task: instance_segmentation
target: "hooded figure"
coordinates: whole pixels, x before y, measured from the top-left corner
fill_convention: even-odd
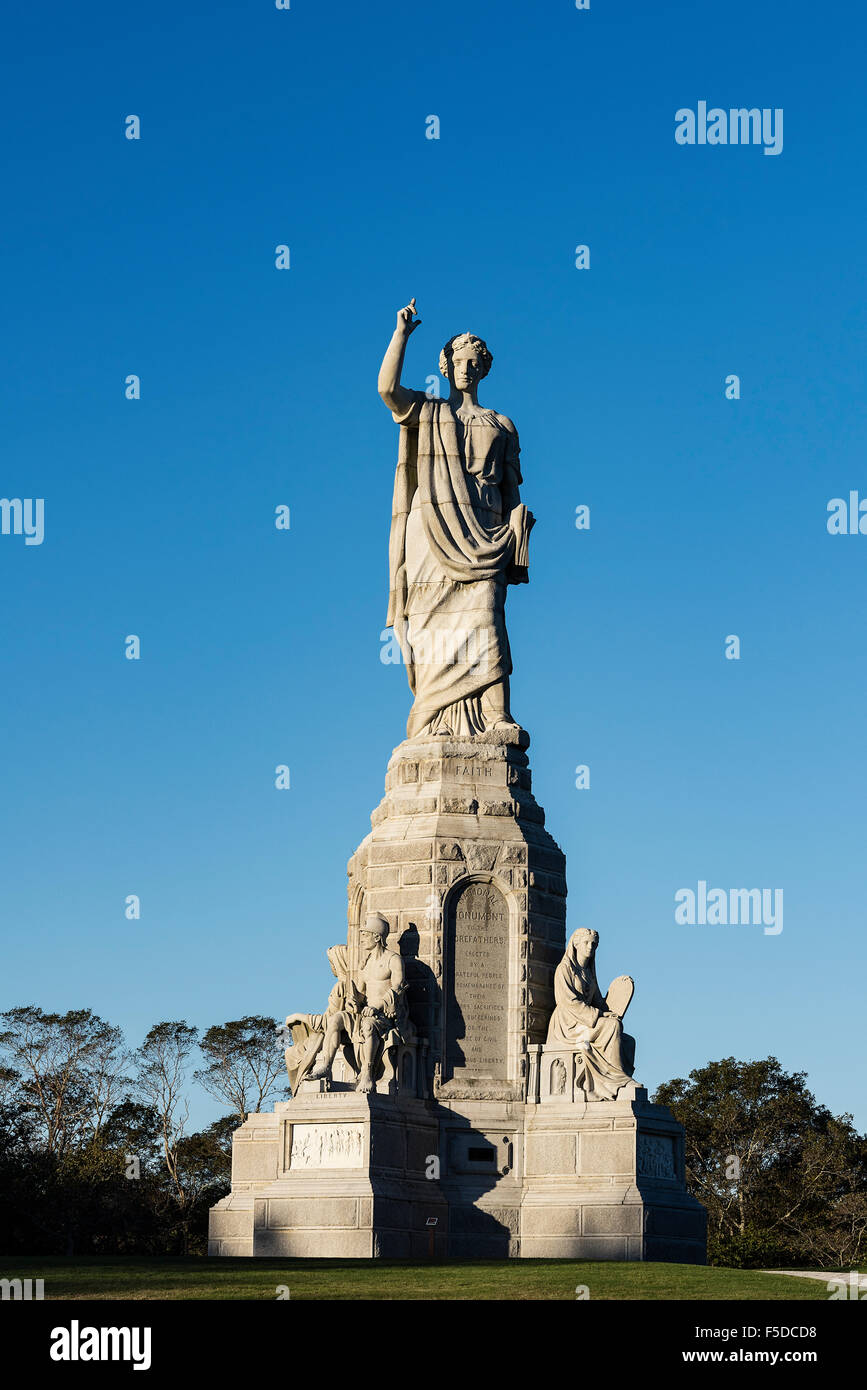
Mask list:
[[[595,955],[599,938],[597,932],[581,927],[571,935],[554,980],[555,1008],[550,1020],[547,1038],[548,1046],[578,1049],[582,1054],[583,1079],[577,1079],[587,1095],[597,1099],[614,1098],[621,1087],[631,1083],[634,1066],[635,1040],[623,1031],[622,1020],[634,991],[634,984],[630,977],[622,976],[612,983],[607,998],[602,997],[595,970]]]

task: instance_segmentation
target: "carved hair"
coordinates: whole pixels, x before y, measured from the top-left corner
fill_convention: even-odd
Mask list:
[[[448,380],[449,370],[455,348],[470,345],[476,350],[481,360],[482,366],[481,377],[486,376],[490,370],[493,360],[492,355],[484,341],[470,332],[456,335],[446,343],[440,354],[439,367],[441,374]]]
[[[589,937],[594,945],[598,946],[599,936],[595,930],[584,927],[580,927],[573,932],[570,938],[570,947],[576,937]]]

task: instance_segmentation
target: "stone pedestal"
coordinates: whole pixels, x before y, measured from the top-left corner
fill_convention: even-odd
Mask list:
[[[683,1263],[704,1263],[706,1248],[706,1212],[686,1191],[684,1180],[684,1130],[666,1107],[649,1104],[646,1090],[637,1087],[633,1096],[575,1104],[565,1099],[527,1108],[525,1131],[523,1199],[521,1217],[521,1254],[526,1257],[669,1261]]]
[[[382,913],[391,927],[389,946],[403,955],[416,1040],[371,1095],[358,1094],[337,1067],[330,1082],[303,1082],[297,1095],[270,1114],[252,1115],[235,1135],[231,1194],[211,1211],[211,1254],[422,1258],[427,1255],[705,1261],[705,1212],[684,1189],[683,1129],[634,1082],[620,1090],[615,1100],[587,1099],[576,1050],[544,1044],[554,1003],[553,976],[565,947],[566,888],[564,855],[544,827],[544,813],[532,795],[526,732],[511,728],[461,739],[428,737],[405,741],[390,757],[384,799],[371,818],[372,828],[348,864],[350,970],[359,968],[359,928],[368,912]]]
[[[432,1252],[430,1219],[436,1218],[433,1236],[435,1253],[445,1254],[447,1211],[436,1182],[426,1180],[427,1156],[438,1151],[438,1120],[423,1101],[385,1094],[361,1095],[350,1089],[326,1090],[305,1082],[300,1095],[276,1106],[274,1112],[252,1115],[233,1137],[232,1192],[210,1212],[209,1251],[211,1255],[358,1258],[378,1256],[398,1258],[424,1257]]]
[[[435,736],[405,741],[395,750],[389,762],[385,797],[371,818],[372,829],[349,862],[349,939],[351,948],[366,911],[382,912],[390,921],[407,963],[412,1013],[418,1032],[429,1040],[428,1063],[440,1086],[459,1076],[462,1084],[494,1081],[524,1089],[527,1044],[544,1040],[553,1002],[553,974],[564,948],[566,907],[565,856],[544,827],[544,813],[532,794],[525,731],[488,732],[463,741]]]
[[[685,1191],[683,1180],[683,1132],[666,1108],[650,1104],[639,1087],[634,1098],[582,1105],[468,1100],[437,1102],[341,1090],[304,1093],[267,1114],[251,1116],[234,1137],[232,1193],[210,1211],[210,1255],[340,1258],[512,1257],[705,1262],[705,1212]]]

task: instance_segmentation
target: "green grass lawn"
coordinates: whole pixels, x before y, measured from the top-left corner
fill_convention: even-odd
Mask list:
[[[274,1300],[279,1285],[287,1286],[292,1300],[575,1300],[577,1285],[586,1285],[593,1300],[828,1300],[825,1282],[750,1271],[671,1264],[541,1260],[491,1261],[303,1260],[105,1257],[101,1258],[19,1257],[0,1259],[0,1277],[44,1279],[46,1299],[235,1300]]]

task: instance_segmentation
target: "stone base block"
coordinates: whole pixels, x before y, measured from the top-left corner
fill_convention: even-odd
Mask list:
[[[650,1104],[642,1087],[634,1097],[621,1095],[617,1100],[580,1104],[558,1103],[550,1096],[546,1104],[529,1107],[525,1135],[525,1172],[520,1251],[523,1257],[617,1260],[659,1260],[702,1264],[706,1262],[706,1211],[685,1189],[683,1130],[666,1107]]]
[[[437,1154],[438,1122],[423,1102],[400,1097],[310,1088],[269,1114],[253,1115],[234,1135],[232,1191],[210,1213],[209,1254],[325,1258],[416,1257],[445,1251],[447,1209],[435,1180],[426,1180],[427,1156]]]
[[[252,1116],[235,1134],[232,1193],[211,1210],[209,1254],[319,1258],[425,1258],[432,1254],[462,1258],[545,1258],[705,1262],[705,1211],[686,1191],[683,1178],[683,1131],[666,1108],[628,1097],[608,1102],[537,1104],[468,1095],[430,1101],[343,1091],[310,1091],[276,1107],[274,1113]]]

